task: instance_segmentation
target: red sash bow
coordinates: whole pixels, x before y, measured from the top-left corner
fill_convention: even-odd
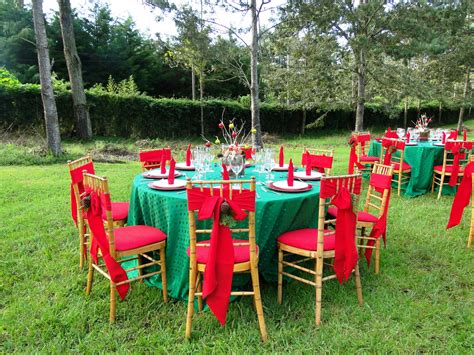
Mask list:
[[[376,174],[372,173],[370,179],[370,185],[374,187],[377,192],[383,194],[385,190],[388,190],[387,201],[383,212],[381,216],[377,221],[372,228],[370,235],[371,238],[380,238],[381,235],[384,241],[384,245],[386,245],[386,236],[387,220],[389,205],[391,190],[391,181],[392,177],[390,176],[380,174]],[[371,257],[373,250],[372,248],[367,248],[365,252],[365,256],[368,264],[370,266]],[[371,246],[375,245],[375,240],[368,240],[367,246]]]
[[[451,175],[449,182],[450,187],[451,186],[456,186],[459,173],[460,169],[459,160],[463,158],[464,158],[465,154],[464,153],[463,143],[461,142],[455,142],[447,141],[445,145],[445,149],[453,154],[453,165]]]
[[[356,147],[358,143],[357,137],[353,136],[349,139],[348,143],[350,146],[350,150],[349,163],[348,170],[349,174],[353,174],[354,172],[354,165],[355,165],[360,169],[364,168],[363,164],[359,163],[358,158],[356,151]]]
[[[92,161],[80,167],[72,170],[70,170],[71,183],[70,188],[71,209],[72,219],[77,226],[77,204],[76,197],[74,191],[73,185],[76,184],[78,185],[79,194],[82,194],[84,192],[83,181],[83,170],[90,174],[94,174],[94,167]]]
[[[221,206],[225,202],[229,205],[232,215],[235,220],[242,220],[246,218],[247,214],[244,210],[249,211],[255,211],[255,193],[248,190],[238,191],[232,191],[232,199],[230,199],[229,190],[224,189],[224,197],[219,197],[219,189],[214,189],[212,197],[210,188],[204,189],[195,188],[187,190],[189,210],[198,210],[198,220],[213,218],[213,222],[208,257],[204,274],[203,291],[203,298],[206,299],[207,304],[222,326],[225,324],[232,284],[234,260],[234,251],[231,231],[229,227],[220,224]]]
[[[386,148],[386,150],[383,163],[385,165],[392,165],[391,161],[393,153],[395,153],[398,149],[403,150],[405,146],[405,142],[395,141],[391,139],[382,139],[382,146]]]
[[[463,177],[452,204],[449,220],[446,229],[448,229],[458,225],[461,221],[463,214],[464,208],[469,205],[470,200],[472,192],[472,175],[474,172],[474,162],[470,162],[472,163],[467,164],[465,168]]]
[[[330,180],[322,180],[320,187],[320,194],[321,198],[328,198],[332,197],[331,203],[335,205],[338,209],[338,213],[336,218],[335,245],[335,250],[334,269],[338,280],[341,284],[347,281],[358,260],[358,254],[355,239],[355,232],[357,217],[353,210],[351,193],[349,191],[350,186],[340,186],[337,189],[337,184],[341,184],[342,180]],[[361,180],[359,177],[356,181],[356,185],[353,190],[355,194],[360,194]]]
[[[98,251],[100,248],[102,256],[110,276],[113,282],[118,283],[129,279],[128,278],[127,274],[121,266],[110,254],[109,245],[109,241],[105,232],[102,216],[102,203],[110,210],[111,204],[110,199],[110,195],[104,193],[102,196],[90,189],[88,189],[82,194],[81,198],[88,196],[90,197],[90,205],[86,212],[87,214],[88,224],[93,236],[91,241],[90,254],[95,263],[98,264]],[[129,289],[129,283],[116,286],[117,291],[121,299],[124,300]]]

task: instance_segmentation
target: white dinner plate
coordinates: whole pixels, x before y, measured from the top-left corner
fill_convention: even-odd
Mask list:
[[[293,186],[288,186],[287,180],[283,180],[279,181],[273,182],[273,185],[278,188],[282,189],[293,190],[299,190],[307,188],[309,186],[308,183],[296,180],[294,182]]]
[[[163,179],[161,180],[155,181],[149,184],[148,186],[154,189],[165,190],[175,190],[182,189],[186,187],[186,180],[179,180],[175,179],[173,184],[168,184],[168,179]]]
[[[195,170],[194,166],[192,164],[189,166],[187,166],[185,162],[180,162],[182,163],[176,163],[175,168],[181,170]]]
[[[319,180],[325,174],[315,171],[311,171],[311,175],[306,175],[306,171],[299,171],[294,173],[294,177],[297,178],[304,180]]]
[[[168,168],[164,174],[161,173],[161,169],[159,167],[158,169],[154,169],[149,171],[144,172],[142,175],[147,178],[159,179],[168,178],[169,172]],[[178,172],[175,172],[175,177],[182,175]]]

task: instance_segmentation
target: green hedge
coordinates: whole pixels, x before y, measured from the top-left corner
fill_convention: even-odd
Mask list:
[[[160,99],[143,96],[121,96],[112,94],[88,92],[87,96],[93,128],[96,135],[144,138],[165,138],[195,136],[200,135],[200,102],[184,99]],[[0,127],[9,127],[18,130],[43,124],[43,111],[39,87],[35,85],[24,85],[19,87],[0,87]],[[278,105],[261,104],[262,131],[272,133],[283,134],[300,133],[302,122],[302,111]],[[203,103],[206,132],[210,139],[218,130],[217,126],[224,108],[226,120],[235,117],[244,121],[250,126],[250,109],[236,101],[208,100]],[[74,126],[71,94],[66,91],[56,92],[58,111],[62,133],[70,133]],[[397,119],[391,119],[376,106],[367,105],[364,121],[367,127],[401,126],[403,122],[402,112]],[[349,110],[340,109],[328,112],[322,129],[352,129],[354,125],[354,114]],[[457,122],[458,110],[451,108],[443,112],[443,123]],[[314,122],[323,113],[315,109],[307,112],[306,123]],[[437,106],[422,107],[421,112],[437,117]],[[416,109],[410,109],[408,121],[415,120],[418,114]]]

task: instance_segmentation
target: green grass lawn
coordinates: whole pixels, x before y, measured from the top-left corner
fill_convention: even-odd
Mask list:
[[[120,351],[215,352],[356,352],[446,352],[474,353],[474,249],[468,250],[466,244],[469,228],[467,217],[458,228],[448,231],[444,230],[453,197],[443,197],[438,201],[433,193],[414,199],[392,197],[388,228],[388,244],[381,254],[381,273],[375,276],[363,261],[361,269],[365,306],[358,307],[353,280],[342,286],[333,280],[326,282],[323,291],[323,325],[317,329],[314,322],[315,291],[312,287],[294,282],[284,288],[284,303],[279,306],[276,301],[276,284],[264,283],[262,288],[265,317],[270,339],[265,345],[260,342],[257,320],[249,297],[230,304],[227,326],[222,329],[209,311],[194,316],[192,341],[184,340],[186,302],[172,300],[166,304],[162,301],[161,291],[135,282],[125,302],[119,302],[116,324],[108,324],[109,287],[104,278],[97,277],[90,297],[85,297],[86,271],[78,268],[78,245],[77,234],[70,216],[68,171],[64,160],[92,151],[99,161],[95,171],[110,178],[113,200],[128,200],[133,177],[140,172],[139,163],[127,160],[138,147],[166,144],[183,147],[187,141],[176,142],[97,139],[89,143],[65,142],[66,156],[58,159],[39,153],[36,142],[12,140],[0,146],[0,246],[2,253],[0,287],[1,328],[0,352],[64,352]],[[346,143],[348,131],[337,134],[314,136],[310,138],[286,138],[281,140],[294,158],[299,158],[302,146],[334,147],[336,153],[334,174],[347,172],[348,147]]]

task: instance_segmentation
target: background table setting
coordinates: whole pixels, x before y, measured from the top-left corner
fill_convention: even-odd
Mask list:
[[[221,180],[223,175],[222,162],[228,168],[232,181],[237,173],[240,179],[256,178],[257,183],[256,196],[256,238],[259,249],[259,271],[267,281],[276,281],[277,269],[276,238],[286,231],[317,226],[317,220],[311,216],[317,216],[319,192],[319,179],[322,174],[295,168],[294,172],[288,169],[293,163],[284,164],[283,152],[281,148],[277,164],[274,159],[277,154],[271,149],[264,149],[253,152],[252,156],[255,166],[250,164],[240,155],[231,161],[222,158],[219,162],[215,161],[213,153],[204,147],[196,147],[184,162],[176,163],[171,159],[169,168],[164,172],[160,169],[150,170],[136,176],[133,180],[128,218],[128,225],[144,224],[158,228],[168,235],[166,259],[168,278],[168,292],[171,297],[184,299],[188,296],[189,260],[186,251],[189,245],[189,232],[187,202],[185,183],[187,178],[194,180]],[[249,279],[247,275],[234,278],[234,286],[244,285]],[[152,286],[161,287],[161,279],[152,277],[145,282]],[[211,227],[211,220],[198,221],[198,227],[207,228]],[[293,186],[288,186],[288,177],[293,174]],[[173,176],[170,182],[166,176],[171,172]]]

